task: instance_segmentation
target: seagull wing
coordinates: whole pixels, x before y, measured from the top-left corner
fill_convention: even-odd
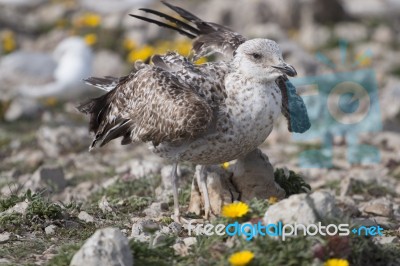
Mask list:
[[[224,62],[214,62],[198,65],[196,65],[178,53],[174,52],[169,52],[164,55],[156,55],[152,57],[151,61],[154,65],[163,69],[171,73],[184,83],[186,84],[190,84],[191,88],[199,95],[206,100],[209,105],[215,110],[220,108],[224,105],[224,101],[227,96],[225,91],[224,78],[229,70],[229,66]]]
[[[220,53],[227,57],[232,57],[238,46],[247,40],[240,34],[222,25],[210,22],[206,22],[189,12],[179,7],[163,2],[163,4],[177,13],[182,18],[189,22],[188,23],[158,11],[146,8],[139,9],[148,13],[153,14],[175,24],[174,26],[166,23],[145,17],[136,15],[130,15],[133,17],[164,27],[174,30],[181,34],[194,40],[192,51],[194,61],[202,57],[216,53]]]
[[[137,141],[152,142],[155,146],[164,141],[172,142],[184,139],[191,139],[206,131],[213,118],[213,110],[206,98],[197,88],[197,84],[191,84],[189,79],[179,78],[178,72],[174,73],[157,66],[145,65],[140,69],[119,81],[120,83],[114,89],[102,96],[91,100],[78,107],[79,112],[90,114],[90,130],[96,134],[90,149],[99,144],[103,146],[111,140],[119,137],[123,137],[121,144],[127,144]],[[110,82],[116,81],[109,78]]]
[[[308,130],[311,126],[309,118],[306,107],[303,100],[297,93],[296,89],[286,76],[282,76],[275,80],[280,89],[282,94],[282,104],[281,109],[282,113],[287,120],[288,124],[288,131],[298,133],[303,133]]]

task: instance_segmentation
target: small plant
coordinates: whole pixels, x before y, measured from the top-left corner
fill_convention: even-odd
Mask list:
[[[277,168],[274,173],[275,181],[276,182],[284,189],[286,193],[286,197],[289,197],[290,195],[302,193],[306,193],[311,191],[311,188],[309,184],[308,184],[304,181],[304,177],[300,174],[295,173],[294,171],[280,168]]]

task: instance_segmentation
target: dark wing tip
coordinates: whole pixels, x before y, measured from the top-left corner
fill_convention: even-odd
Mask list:
[[[158,25],[158,26],[168,28],[174,30],[183,35],[192,39],[196,38],[196,36],[190,33],[178,28],[159,21],[142,16],[131,14],[129,14],[129,16],[145,21],[151,23]]]

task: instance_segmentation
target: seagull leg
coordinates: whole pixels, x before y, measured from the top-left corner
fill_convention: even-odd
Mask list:
[[[172,168],[171,176],[172,176],[173,197],[174,203],[174,213],[173,217],[174,221],[180,223],[180,212],[179,208],[178,189],[178,176],[177,171],[178,163],[176,162],[174,162]]]
[[[172,176],[173,197],[174,201],[174,212],[173,217],[172,217],[174,221],[181,224],[184,223],[188,223],[188,221],[180,216],[178,188],[178,175],[177,171],[178,163],[176,162],[174,162],[172,168],[171,176]]]
[[[209,216],[210,212],[212,213],[209,196],[207,187],[206,178],[207,180],[206,166],[202,165],[200,171],[199,175],[197,175],[197,181],[204,198],[204,205],[205,215],[205,219],[209,219]]]

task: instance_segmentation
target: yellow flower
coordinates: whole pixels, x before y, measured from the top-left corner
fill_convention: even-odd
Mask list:
[[[246,204],[242,202],[236,202],[223,206],[222,213],[223,216],[230,218],[235,218],[244,216],[249,210],[249,206]]]
[[[165,53],[174,49],[174,44],[172,42],[168,41],[160,41],[155,44],[156,49],[155,52],[157,54],[165,54]]]
[[[97,27],[101,22],[101,17],[98,15],[94,13],[85,13],[85,14],[78,18],[75,22],[76,26],[80,27],[84,26],[89,27]]]
[[[236,266],[243,266],[248,264],[254,257],[254,253],[250,252],[252,251],[245,250],[243,251],[237,252],[233,254],[229,257],[229,261],[231,265]]]
[[[136,45],[135,41],[129,38],[125,38],[127,39],[124,39],[123,43],[123,47],[125,50],[130,51],[136,48],[137,45]]]
[[[347,260],[343,259],[332,258],[332,259],[327,260],[324,264],[324,266],[349,266],[349,262]]]
[[[278,198],[273,196],[272,196],[270,197],[269,197],[268,201],[270,204],[274,204],[274,203],[278,202]]]
[[[178,53],[184,56],[188,56],[190,53],[192,46],[191,42],[186,40],[182,41],[176,42],[175,47]]]
[[[14,51],[16,47],[15,37],[13,32],[11,31],[5,31],[1,37],[3,49],[4,52],[8,53]]]
[[[228,162],[223,162],[225,163],[221,164],[221,167],[224,169],[228,169],[230,165],[230,163]]]
[[[90,46],[95,44],[96,42],[97,44],[97,39],[98,39],[96,34],[92,33],[91,34],[87,34],[84,36],[84,40],[86,43],[86,44],[90,45]]]
[[[203,64],[207,62],[207,58],[206,57],[203,57],[199,58],[196,62],[195,60],[195,64],[199,64],[197,65]]]
[[[128,57],[128,61],[131,63],[134,62],[138,60],[145,60],[151,56],[154,52],[154,48],[150,46],[146,45],[138,49],[133,50],[129,53]]]
[[[44,100],[44,104],[47,106],[52,107],[56,106],[58,102],[58,99],[55,97],[49,97]]]

